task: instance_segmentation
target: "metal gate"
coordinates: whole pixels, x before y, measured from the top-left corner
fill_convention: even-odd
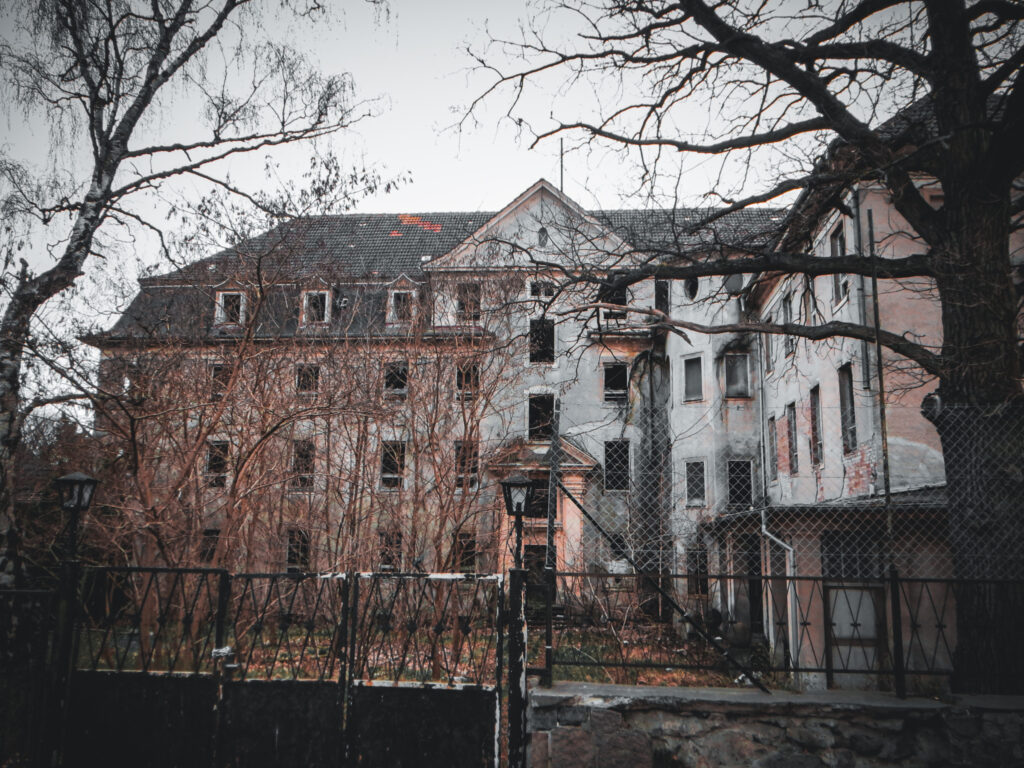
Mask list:
[[[355,574],[232,574],[208,569],[87,568],[79,582],[62,745],[64,765],[244,766],[494,766],[499,758],[502,657],[504,646],[504,582],[500,575],[363,573]]]

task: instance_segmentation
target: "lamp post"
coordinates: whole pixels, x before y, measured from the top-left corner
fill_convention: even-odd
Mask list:
[[[81,472],[73,472],[54,481],[60,495],[61,507],[70,514],[68,553],[68,559],[73,560],[77,559],[78,529],[81,516],[89,507],[97,484],[97,480]]]
[[[527,510],[533,488],[531,482],[520,473],[515,473],[501,483],[507,515],[514,517],[515,540],[514,568],[522,569],[522,545],[523,517]]]

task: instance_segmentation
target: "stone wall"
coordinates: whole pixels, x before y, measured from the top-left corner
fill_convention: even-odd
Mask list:
[[[560,683],[549,689],[535,688],[530,690],[528,766],[534,768],[634,768],[749,766],[753,768],[815,768],[819,766],[870,768],[877,766],[1024,766],[1024,697],[961,697],[954,700],[898,699],[888,694],[841,691],[766,694],[742,689],[664,689],[629,686]]]

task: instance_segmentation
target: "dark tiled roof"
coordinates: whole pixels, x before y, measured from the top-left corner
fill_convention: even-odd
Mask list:
[[[215,290],[232,280],[269,286],[256,314],[256,337],[269,339],[294,336],[337,336],[388,335],[383,319],[388,284],[403,275],[415,281],[424,281],[423,264],[453,250],[495,215],[486,211],[408,214],[358,214],[300,218],[239,245],[166,274],[143,279],[139,294],[111,330],[87,339],[96,344],[176,338],[204,342],[235,337],[240,331],[214,325]],[[594,218],[637,248],[666,248],[679,253],[722,245],[765,244],[784,216],[779,209],[750,209],[732,214],[695,231],[711,212],[706,209],[676,209],[661,211],[614,210],[593,213]],[[301,290],[317,285],[332,288],[334,301],[328,328],[303,329],[297,324]]]

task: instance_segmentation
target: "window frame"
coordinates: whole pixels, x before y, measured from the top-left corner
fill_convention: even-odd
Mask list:
[[[209,398],[210,402],[220,402],[228,395],[228,386],[231,376],[231,366],[221,363],[212,363],[209,365],[210,381],[210,385]]]
[[[456,364],[455,380],[457,399],[466,402],[475,400],[478,397],[480,388],[480,367],[479,363]],[[466,386],[468,382],[471,386]]]
[[[681,403],[696,403],[705,401],[704,388],[703,353],[699,353],[682,356],[682,373],[681,378],[682,394]],[[688,364],[692,361],[696,361],[699,374],[696,379],[699,385],[699,396],[695,397],[688,396],[687,392],[688,388],[687,384],[690,379],[688,372],[689,367]]]
[[[301,324],[304,327],[315,326],[322,326],[330,324],[332,304],[331,289],[313,289],[303,291],[301,298]],[[323,318],[315,320],[310,319],[310,299],[315,296],[323,298]]]
[[[631,480],[631,448],[629,439],[622,438],[604,441],[604,492],[612,491],[616,492],[629,491]],[[612,466],[613,457],[616,465]]]
[[[457,323],[461,324],[480,323],[482,316],[482,289],[479,282],[462,281],[455,285],[455,318]]]
[[[618,405],[628,402],[629,396],[629,382],[630,378],[629,371],[630,366],[628,362],[616,361],[603,363],[602,367],[603,379],[602,384],[603,402]],[[609,373],[612,369],[621,370],[621,375],[624,379],[622,388],[617,388],[613,389],[609,388]]]
[[[207,487],[214,487],[221,488],[226,487],[230,466],[230,442],[225,440],[212,440],[207,440],[207,450],[204,465],[204,476]],[[215,463],[219,465],[219,469],[214,467]]]
[[[478,440],[455,440],[454,445],[456,492],[467,491],[477,489],[479,482],[480,457]]]
[[[786,405],[785,409],[787,428],[787,454],[789,469],[789,476],[799,475],[799,456],[797,436],[798,435],[797,428],[796,403],[792,402]]]
[[[209,564],[215,561],[217,548],[221,534],[221,529],[210,527],[202,530],[198,555],[199,562],[203,564]]]
[[[762,347],[764,359],[764,370],[766,374],[771,374],[774,370],[774,349],[773,338],[774,334],[768,333],[762,333]],[[770,315],[765,320],[766,324],[771,325],[773,321]]]
[[[247,308],[247,294],[243,291],[235,289],[227,290],[217,291],[215,301],[215,324],[219,326],[241,326],[246,322]],[[229,296],[238,296],[239,300],[238,319],[229,318],[226,308],[225,299]]]
[[[809,444],[811,466],[817,468],[822,466],[824,461],[824,448],[822,432],[822,417],[820,393],[820,385],[815,385],[809,391],[809,431],[810,435]]]
[[[833,272],[832,277],[833,296],[832,301],[833,307],[837,307],[848,300],[850,291],[849,273],[839,273]],[[845,223],[842,218],[829,234],[829,245],[831,257],[838,258],[846,255],[846,242]]]
[[[754,475],[753,462],[748,458],[733,458],[726,461],[726,473],[728,500],[727,504],[734,509],[741,506],[748,507],[752,506],[754,502]],[[748,484],[749,498],[742,500],[735,500],[733,468],[741,465],[746,467],[746,476],[742,479]]]
[[[775,416],[773,415],[768,417],[767,423],[768,449],[769,473],[769,479],[772,483],[778,480],[778,452],[777,429],[777,422]]]
[[[378,533],[379,553],[379,564],[378,569],[382,571],[401,571],[403,555],[402,547],[403,541],[403,535],[401,531],[396,529],[379,529]]]
[[[856,399],[853,381],[852,364],[846,363],[837,369],[837,374],[839,389],[840,411],[840,421],[843,451],[844,455],[854,453],[857,448],[856,413]]]
[[[625,309],[619,310],[604,309],[602,313],[602,317],[605,321],[624,320],[628,317],[628,312],[625,308],[629,306],[630,301],[629,290],[628,286],[618,286],[613,290],[609,288],[603,298],[603,303],[622,307]]]
[[[455,550],[454,556],[456,572],[464,574],[475,574],[477,570],[477,563],[479,554],[477,546],[477,537],[473,531],[460,531],[456,533],[454,544]]]
[[[792,305],[794,293],[791,289],[785,293],[783,297],[782,303],[783,325],[789,324],[793,324],[793,307]],[[785,333],[783,346],[784,350],[784,356],[789,357],[795,355],[797,337],[789,333]]]
[[[297,491],[311,491],[315,485],[316,459],[316,448],[315,441],[311,438],[296,438],[291,441],[291,457],[289,485],[290,490]]]
[[[380,455],[380,467],[379,488],[384,491],[398,491],[404,488],[407,459],[407,448],[405,440],[385,440],[381,442]]]
[[[297,395],[310,397],[318,395],[320,391],[321,375],[321,366],[317,363],[297,363],[295,367],[295,390]],[[304,386],[304,383],[308,383],[308,374],[312,373],[311,379],[314,387]]]
[[[311,538],[308,530],[297,526],[290,526],[286,533],[286,551],[285,564],[287,573],[306,573],[310,571],[311,563]]]
[[[532,280],[530,283],[530,296],[534,298],[550,298],[555,296],[556,292],[556,285],[553,281],[547,280]]]
[[[410,368],[408,359],[386,361],[384,365],[383,380],[383,392],[386,397],[397,399],[403,399],[408,395],[409,381],[409,372]],[[404,382],[404,386],[400,387],[390,385],[400,377]],[[404,375],[399,376],[399,372],[404,370]]]
[[[685,497],[685,507],[702,508],[708,506],[707,479],[707,463],[705,459],[691,459],[684,461]],[[700,496],[695,497],[691,488],[691,467],[699,467],[701,482]]]
[[[413,290],[404,289],[391,291],[388,303],[388,315],[389,323],[396,325],[407,325],[412,323],[414,318],[415,294]],[[402,302],[399,301],[399,297],[404,297],[403,301],[405,302],[400,313],[399,306]]]

